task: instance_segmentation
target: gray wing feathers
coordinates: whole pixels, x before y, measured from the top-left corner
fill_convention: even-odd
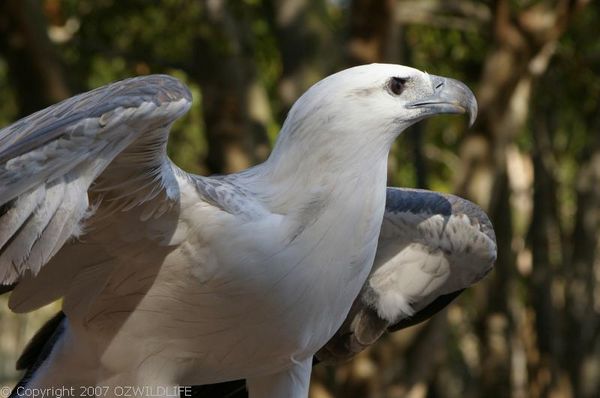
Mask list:
[[[101,126],[108,123],[112,116],[117,115],[124,109],[138,109],[150,104],[157,108],[169,103],[176,102],[183,99],[191,103],[191,95],[188,89],[175,78],[164,75],[151,75],[123,80],[70,98],[22,119],[7,128],[0,130],[0,163],[32,151],[66,134],[71,129],[84,133],[79,127],[82,120],[92,119]],[[174,113],[170,122],[180,115]],[[146,119],[151,119],[152,115],[146,115]]]
[[[36,274],[73,234],[77,234],[89,204],[88,191],[93,182],[99,189],[99,197],[118,198],[119,208],[130,207],[154,198],[168,186],[172,171],[165,150],[169,126],[190,107],[191,99],[190,91],[177,80],[169,76],[154,75],[124,80],[71,98],[27,117],[0,131],[0,228],[0,285],[16,282],[27,269]],[[166,192],[169,199],[177,195],[173,192]],[[146,213],[156,214],[155,210]]]
[[[495,237],[493,227],[488,217],[480,207],[469,201],[454,195],[441,193],[418,189],[396,188],[388,188],[386,199],[386,212],[385,219],[393,220],[394,215],[407,213],[424,216],[439,215],[446,217],[451,216],[465,215],[473,225],[478,225],[483,233],[495,242]]]
[[[482,209],[467,200],[451,195],[422,190],[388,188],[386,206],[377,252],[372,271],[361,293],[354,303],[346,320],[338,332],[316,356],[324,362],[339,362],[350,358],[374,342],[388,329],[394,330],[412,325],[411,317],[422,321],[441,309],[457,296],[460,291],[479,280],[491,269],[496,257],[496,244],[492,224]]]
[[[42,185],[18,197],[13,203],[9,203],[4,206],[5,210],[4,212],[0,213],[0,219],[3,221],[0,224],[0,247],[3,247],[25,222],[38,205],[42,202],[46,191],[45,186]]]
[[[32,264],[26,260],[33,254],[40,250],[32,250],[34,246],[39,247],[39,242],[42,241],[48,231],[47,225],[51,224],[58,208],[63,199],[65,187],[61,182],[53,184],[46,189],[44,196],[43,203],[38,204],[37,210],[32,211],[23,227],[18,234],[14,235],[14,240],[4,249],[0,255],[0,264],[10,264],[13,269],[4,269],[6,275],[0,275],[4,281],[10,283],[15,282],[16,276],[23,273],[25,263],[30,264],[32,271],[37,273],[39,269],[37,258],[31,256]]]

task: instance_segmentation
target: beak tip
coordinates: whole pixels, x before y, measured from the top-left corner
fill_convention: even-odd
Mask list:
[[[478,107],[477,102],[474,95],[471,92],[471,98],[469,102],[469,107],[467,111],[469,115],[469,122],[468,127],[471,128],[474,124],[476,120],[478,113]]]
[[[468,126],[469,128],[473,127],[474,124],[476,120],[477,114],[476,110],[473,114],[473,112],[469,112],[469,121]]]
[[[429,75],[434,91],[432,95],[421,100],[412,102],[406,105],[409,108],[426,108],[424,115],[429,116],[435,114],[468,114],[469,118],[468,124],[469,128],[473,126],[476,120],[478,112],[478,105],[474,93],[463,83],[457,80],[433,75]]]
[[[454,79],[432,75],[431,77],[433,87],[435,87],[435,93],[439,102],[453,104],[454,111],[449,113],[460,113],[455,111],[460,109],[461,113],[468,114],[469,118],[468,124],[469,128],[473,126],[476,120],[478,113],[478,104],[475,96],[471,89],[462,82]]]

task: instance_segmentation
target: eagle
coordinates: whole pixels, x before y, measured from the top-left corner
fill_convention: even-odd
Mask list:
[[[16,313],[28,312],[62,298],[62,311],[36,335],[17,364],[28,370],[12,395],[29,397],[35,389],[101,387],[103,396],[119,396],[123,386],[142,386],[150,391],[243,380],[250,398],[307,397],[313,361],[342,362],[376,341],[385,331],[402,328],[425,319],[444,306],[467,287],[482,279],[492,268],[496,258],[496,244],[491,221],[477,205],[456,196],[421,190],[386,187],[387,159],[393,141],[409,126],[433,115],[469,113],[471,125],[477,116],[476,98],[466,84],[401,65],[373,64],[345,69],[316,83],[294,103],[266,162],[231,175],[201,176],[184,172],[167,157],[166,148],[170,126],[190,108],[193,98],[184,83],[165,74],[130,78],[73,97],[24,118],[0,131],[0,283],[3,291],[10,291],[9,308]]]

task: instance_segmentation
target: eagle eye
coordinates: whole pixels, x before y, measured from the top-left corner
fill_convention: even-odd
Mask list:
[[[392,77],[389,82],[389,90],[395,95],[401,95],[404,90],[406,82],[409,79],[397,77]]]

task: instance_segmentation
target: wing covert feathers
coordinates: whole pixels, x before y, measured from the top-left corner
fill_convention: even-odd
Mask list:
[[[170,206],[164,202],[178,195],[173,189],[172,167],[165,150],[170,125],[190,108],[191,98],[189,90],[177,79],[164,75],[152,75],[124,80],[73,97],[24,118],[0,131],[0,284],[13,284],[28,270],[35,275],[64,244],[71,237],[80,233],[82,220],[89,214],[90,186],[104,189],[95,196],[99,199],[110,198],[115,209],[129,209],[165,193],[155,209],[149,208],[144,211],[148,217],[164,211]]]

